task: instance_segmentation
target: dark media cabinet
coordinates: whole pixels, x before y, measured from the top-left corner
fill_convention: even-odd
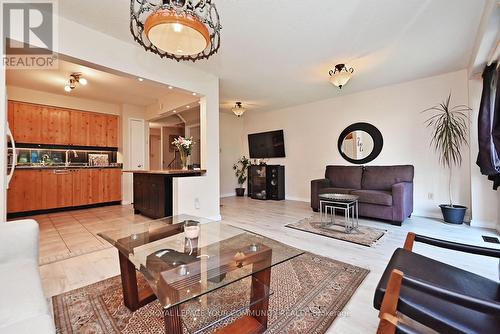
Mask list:
[[[251,165],[248,169],[248,194],[252,199],[269,200],[285,200],[285,167],[280,165]]]

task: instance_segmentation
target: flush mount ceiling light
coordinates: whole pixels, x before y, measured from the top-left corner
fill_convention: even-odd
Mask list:
[[[240,117],[245,113],[246,109],[242,106],[242,102],[236,102],[235,106],[231,109],[234,114],[238,117]]]
[[[64,89],[66,92],[70,92],[77,87],[78,84],[85,85],[87,85],[88,82],[87,81],[82,75],[82,73],[73,73],[70,75],[69,84],[64,87]]]
[[[195,61],[201,59],[207,59],[218,51],[220,44],[220,19],[215,5],[212,0],[131,0],[131,13],[130,30],[135,40],[147,50],[157,54],[161,57],[171,58],[178,61],[185,60]]]
[[[350,79],[354,70],[353,68],[348,68],[343,64],[337,64],[334,69],[333,69],[329,71],[330,79],[330,83],[342,89],[342,88]]]

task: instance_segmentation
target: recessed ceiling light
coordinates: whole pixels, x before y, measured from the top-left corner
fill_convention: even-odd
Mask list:
[[[174,110],[173,109],[173,113],[176,113],[178,111]]]
[[[198,94],[194,92],[193,91],[192,95],[195,96]]]
[[[139,77],[136,79],[141,82],[144,80],[143,78]]]
[[[185,107],[188,109],[191,107],[188,105]]]
[[[173,89],[173,87],[172,86],[168,86],[169,89]]]

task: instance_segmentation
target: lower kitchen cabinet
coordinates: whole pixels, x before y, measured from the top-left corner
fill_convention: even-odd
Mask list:
[[[28,211],[43,210],[112,202],[121,200],[121,169],[109,168],[91,168],[87,169],[16,169],[8,191],[8,213],[15,213]]]
[[[7,199],[8,203],[8,212],[17,212],[39,210],[43,208],[42,201],[42,170],[17,170],[14,174],[9,187]]]

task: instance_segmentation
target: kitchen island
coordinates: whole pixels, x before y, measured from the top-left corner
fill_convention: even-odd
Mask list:
[[[184,177],[203,176],[207,170],[187,170],[171,169],[169,170],[124,170],[123,173],[133,173],[133,191],[134,213],[143,215],[155,219],[173,215],[173,178]]]

